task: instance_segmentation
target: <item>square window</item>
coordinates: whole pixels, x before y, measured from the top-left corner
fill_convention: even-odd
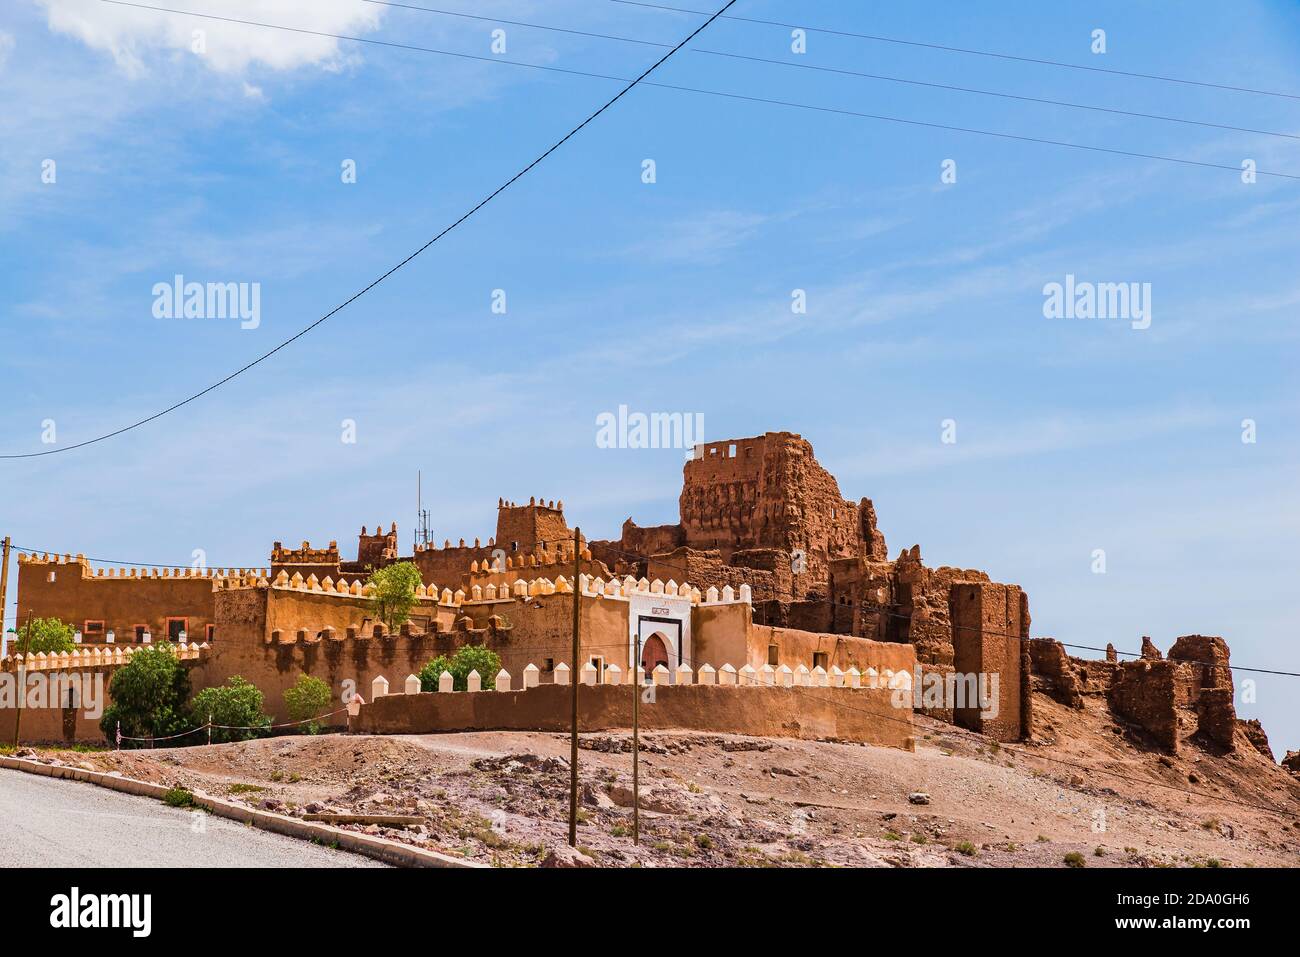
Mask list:
[[[97,635],[95,636],[103,635],[105,629],[103,620],[86,620],[83,624],[83,635],[86,636]]]
[[[828,670],[828,653],[822,652],[815,652],[813,655],[813,668],[821,667],[824,670]]]

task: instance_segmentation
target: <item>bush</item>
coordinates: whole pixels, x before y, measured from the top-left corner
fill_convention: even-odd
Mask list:
[[[189,790],[179,787],[173,787],[166,792],[163,797],[163,802],[172,807],[183,808],[195,807],[194,795]]]
[[[300,727],[303,734],[318,734],[323,726],[321,722],[312,720],[326,712],[332,700],[332,693],[329,685],[320,679],[306,674],[301,674],[294,686],[284,692],[284,699],[290,721],[305,721]]]
[[[477,670],[482,680],[481,688],[488,689],[493,688],[496,675],[501,669],[501,660],[497,654],[483,646],[466,645],[457,650],[451,658],[439,655],[419,672],[422,692],[437,692],[439,676],[446,670],[453,675],[453,688],[457,691],[466,691],[468,674],[473,670]]]
[[[187,731],[194,727],[185,703],[190,693],[189,675],[176,658],[171,644],[165,642],[157,645],[137,647],[130,662],[115,671],[109,685],[109,694],[113,704],[106,708],[100,722],[100,728],[111,745],[114,741],[119,722],[123,736],[136,738],[165,737]],[[205,740],[207,736],[191,735],[168,744],[192,744]],[[123,741],[126,748],[142,747],[146,742]]]
[[[1078,852],[1071,852],[1064,855],[1063,861],[1066,865],[1073,868],[1080,868],[1085,867],[1085,860],[1082,854]]]
[[[369,576],[368,583],[374,589],[370,598],[370,605],[376,617],[386,624],[390,630],[396,629],[408,620],[410,610],[416,604],[415,589],[423,583],[418,569],[412,562],[400,562],[375,571]]]
[[[75,629],[57,618],[34,618],[18,629],[11,654],[24,654],[72,652],[77,646],[73,639]]]
[[[245,740],[259,736],[269,729],[270,718],[262,712],[263,694],[258,688],[239,676],[233,676],[225,685],[202,689],[194,698],[190,708],[193,724],[199,725],[209,721],[216,725],[229,726],[213,728],[210,735],[214,744]]]

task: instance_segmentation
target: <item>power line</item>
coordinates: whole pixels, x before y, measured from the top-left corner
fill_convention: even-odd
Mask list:
[[[136,422],[80,442],[39,452],[0,453],[0,460],[30,459],[72,451],[105,441],[150,423],[216,390],[279,352],[357,300],[480,210],[637,85],[743,101],[982,136],[1211,169],[1239,172],[1241,167],[1155,154],[923,121],[679,85],[657,83],[643,79],[712,22],[712,18],[634,79],[475,55],[373,39],[336,34],[116,0],[100,0],[109,4],[304,34],[446,56],[626,83],[623,89],[552,146],[438,234],[353,295],[275,347],[203,389]],[[1300,175],[1256,169],[1255,174],[1300,181]],[[730,0],[722,9],[728,9],[736,0]]]
[[[850,608],[875,614],[880,614],[910,622],[915,621],[914,616],[888,610],[888,606],[867,605],[855,600],[839,601],[830,598],[798,599],[791,592],[790,601],[830,605],[834,608]],[[1294,672],[1250,667],[1230,664],[1225,666],[1221,662],[1177,659],[1185,663],[1216,667],[1227,667],[1231,670],[1294,677],[1300,677],[1300,672]],[[946,623],[948,628],[955,630],[975,630],[986,634],[1010,638],[1034,637],[997,631],[974,626],[964,626],[950,621]],[[649,557],[601,543],[601,549],[641,561],[648,561]],[[689,578],[690,570],[684,566],[655,559],[655,565],[676,570]],[[1106,652],[1107,648],[1058,642],[1064,646]],[[1115,653],[1140,659],[1142,654],[1134,652],[1117,651]],[[1057,641],[1047,636],[1037,636],[1043,639]],[[838,637],[861,637],[849,635],[841,635]]]
[[[727,0],[720,10],[697,28],[635,78],[630,81],[617,93],[534,159],[429,240],[341,303],[272,349],[202,390],[135,423],[72,445],[40,452],[0,454],[3,459],[33,458],[77,449],[103,441],[139,427],[180,408],[218,388],[267,359],[306,334],[361,297],[414,259],[476,213],[547,158],[639,84],[675,53],[712,23],[720,13],[733,5],[737,0]],[[101,0],[106,3],[176,13],[189,12],[152,8],[119,0]],[[235,22],[232,18],[210,17]]]
[[[732,21],[794,29],[802,29],[818,33],[964,54],[1120,76],[1292,99],[1300,99],[1300,94],[1251,88],[1169,76],[1105,68],[1043,58],[1036,58],[904,39],[779,21],[730,15],[720,18]],[[634,0],[609,0],[623,5],[693,15],[707,15],[702,11]]]
[[[686,52],[731,59],[930,88],[1103,113],[1245,133],[1300,140],[1300,135],[1282,132],[1235,126],[1228,124],[1086,104],[866,72],[696,47]],[[370,4],[453,17],[503,24],[582,37],[667,48],[672,44],[621,35],[579,30],[538,23],[490,17],[385,0],[361,0]]]

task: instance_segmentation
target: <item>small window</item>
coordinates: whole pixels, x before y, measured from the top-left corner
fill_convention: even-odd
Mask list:
[[[554,658],[546,658],[544,664],[544,670],[547,672],[554,672]]]
[[[779,648],[777,644],[770,644],[768,647],[768,664],[775,667],[779,664]]]
[[[728,451],[728,457],[735,458],[737,453],[737,446],[734,444],[730,444]]]
[[[512,541],[510,546],[512,552],[517,552],[519,549],[519,541]]]
[[[83,636],[102,636],[104,632],[104,620],[86,620],[83,624]]]
[[[813,655],[813,668],[821,667],[824,670],[828,670],[828,653],[822,652],[815,652]]]
[[[48,572],[47,578],[47,582],[56,582],[56,572],[52,570]]]
[[[205,628],[205,641],[211,642],[215,636],[215,624],[208,624]]]
[[[604,656],[592,656],[589,661],[596,669],[596,682],[599,684],[604,683],[605,661]]]
[[[167,635],[169,641],[174,642],[178,642],[182,633],[188,631],[188,618],[182,617],[168,617],[166,621]]]
[[[134,635],[134,640],[137,644],[143,642],[144,636],[149,630],[147,625],[138,624],[133,627]]]

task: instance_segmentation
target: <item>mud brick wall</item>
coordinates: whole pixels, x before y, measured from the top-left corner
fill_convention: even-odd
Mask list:
[[[1022,702],[1026,684],[1022,680],[1022,639],[1028,636],[1027,603],[1019,586],[988,582],[953,584],[950,595],[950,614],[954,652],[953,669],[963,675],[998,675],[996,715],[984,714],[977,705],[953,709],[955,723],[1002,741],[1015,741],[1023,738],[1022,706],[1028,706],[1028,701]]]
[[[853,741],[911,750],[915,747],[911,708],[894,708],[890,691],[884,689],[747,687],[712,685],[662,685],[654,688],[654,703],[638,702],[638,722],[644,730],[701,730],[749,735]],[[570,726],[571,688],[559,685],[543,685],[523,691],[390,695],[365,704],[351,726],[360,733],[425,733],[479,729],[565,732]],[[642,692],[633,685],[579,686],[579,731],[593,731],[632,727],[633,696]]]

